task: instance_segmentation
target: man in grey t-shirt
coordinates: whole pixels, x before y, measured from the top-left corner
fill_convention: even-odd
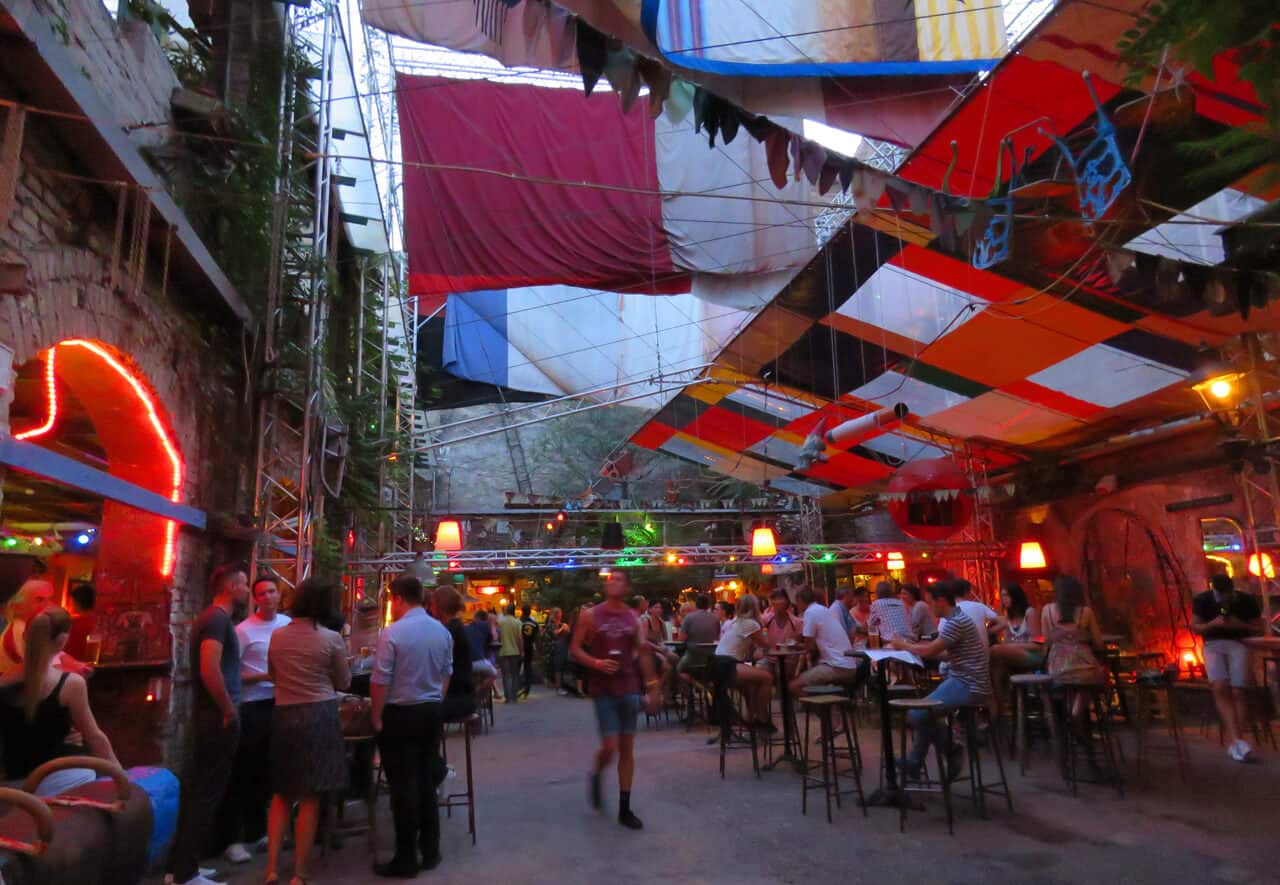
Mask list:
[[[699,644],[719,642],[720,626],[718,618],[710,610],[711,601],[707,593],[698,593],[695,602],[696,610],[685,617],[676,638],[686,642],[686,649],[677,666],[677,672],[684,678],[689,668],[705,666],[712,654],[714,648],[698,648]]]

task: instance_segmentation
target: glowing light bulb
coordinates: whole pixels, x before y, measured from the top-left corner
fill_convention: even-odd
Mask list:
[[[1230,381],[1225,379],[1220,379],[1211,383],[1209,390],[1210,394],[1215,398],[1219,400],[1225,400],[1232,394],[1233,387]]]

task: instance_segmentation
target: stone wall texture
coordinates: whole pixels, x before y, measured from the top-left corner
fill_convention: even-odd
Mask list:
[[[190,298],[178,299],[161,277],[163,250],[153,243],[145,282],[139,287],[112,284],[113,257],[119,251],[115,235],[115,200],[111,190],[73,177],[82,173],[67,149],[65,129],[55,129],[47,117],[28,114],[11,217],[0,228],[0,260],[27,264],[30,284],[27,295],[0,295],[0,343],[14,351],[14,370],[64,338],[84,338],[103,342],[123,355],[150,388],[163,411],[186,465],[182,502],[209,512],[232,512],[237,506],[237,491],[249,467],[246,460],[248,428],[240,422],[244,391],[239,362],[239,333],[193,308]],[[71,53],[119,121],[160,122],[136,134],[143,143],[166,134],[169,96],[177,82],[148,29],[134,22],[123,32],[96,0],[67,0]],[[167,603],[175,664],[162,744],[166,761],[175,766],[181,763],[188,699],[187,634],[190,623],[207,602],[206,582],[211,562],[237,551],[204,532],[182,529]],[[0,437],[8,432],[9,383],[0,386]],[[0,81],[0,98],[23,100],[23,84]],[[146,747],[125,749],[122,758],[151,754]]]

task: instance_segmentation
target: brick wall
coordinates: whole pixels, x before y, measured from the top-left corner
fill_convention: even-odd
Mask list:
[[[29,267],[30,295],[0,297],[0,342],[13,350],[15,369],[52,344],[73,336],[102,341],[129,357],[140,375],[146,378],[164,411],[187,466],[182,501],[207,512],[234,512],[247,461],[249,427],[241,422],[243,382],[238,379],[238,338],[177,303],[160,287],[159,255],[139,296],[111,287],[110,272],[114,240],[114,209],[102,190],[70,180],[49,170],[75,170],[46,121],[34,116],[28,119],[13,211],[6,227],[0,228],[0,260],[24,261]],[[205,581],[212,557],[225,555],[224,547],[204,533],[184,529],[180,534],[169,608],[175,665],[174,686],[162,741],[165,759],[177,765],[186,742],[187,626],[206,602]],[[0,435],[8,431],[9,393],[0,398]],[[128,710],[99,710],[108,732],[114,716],[128,716]],[[130,748],[124,753],[135,760],[146,756],[145,748]]]

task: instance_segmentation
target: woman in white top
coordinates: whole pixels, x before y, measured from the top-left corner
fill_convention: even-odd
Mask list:
[[[768,647],[767,633],[760,624],[759,601],[753,594],[745,594],[737,600],[734,618],[727,622],[715,651],[713,661],[714,671],[724,675],[729,685],[737,685],[746,700],[752,724],[765,728],[772,728],[770,708],[773,679],[769,669],[753,667],[748,663],[754,647]]]

